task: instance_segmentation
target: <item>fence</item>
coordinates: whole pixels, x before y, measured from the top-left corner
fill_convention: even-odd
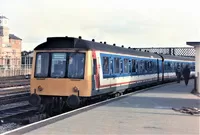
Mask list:
[[[16,67],[10,68],[0,68],[0,77],[10,76],[14,76],[23,75],[31,74],[31,69],[32,65],[21,65],[21,66],[14,68]]]
[[[153,53],[155,53],[155,52],[159,54],[175,55],[176,56],[190,57],[194,57],[195,55],[195,49],[192,47],[175,47],[177,48],[173,47],[175,48],[132,48],[135,50],[142,51],[146,52],[145,51]]]
[[[19,62],[16,62],[15,59],[7,59],[9,58],[2,59],[1,57],[0,62],[0,77],[13,76],[24,75],[31,74],[32,62],[32,57],[27,57],[23,56],[22,58],[21,56],[21,60],[18,59]]]

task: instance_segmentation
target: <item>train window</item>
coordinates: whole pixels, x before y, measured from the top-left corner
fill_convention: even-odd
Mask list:
[[[123,60],[120,60],[120,73],[123,73]]]
[[[142,60],[138,61],[138,73],[143,73],[145,71],[145,67],[144,62],[145,61]]]
[[[193,71],[195,71],[195,63],[193,63]]]
[[[129,69],[128,71],[128,59],[124,59],[124,73],[128,73]]]
[[[177,67],[177,63],[175,61],[174,63],[174,71],[175,71]]]
[[[164,64],[164,68],[166,72],[168,70],[168,66],[166,61]]]
[[[51,70],[51,77],[60,78],[61,78],[65,77],[66,69],[66,53],[52,53],[52,57]]]
[[[110,73],[113,74],[113,59],[111,59],[110,62],[110,71],[111,69]]]
[[[103,74],[109,74],[109,58],[107,57],[103,57]]]
[[[135,59],[135,72],[139,73],[137,72],[139,72],[138,67],[139,69],[139,61],[136,61]]]
[[[151,71],[152,71],[153,66],[153,62],[151,61],[149,61],[148,64],[148,70]]]
[[[120,71],[120,64],[119,60],[121,59],[117,58],[114,58],[114,73],[119,73]]]
[[[132,70],[131,65],[131,60],[129,60],[129,72],[130,74]]]
[[[148,61],[144,61],[144,73],[147,73],[148,71]]]
[[[183,63],[181,63],[181,69],[183,69]]]
[[[152,63],[152,72],[155,73],[157,72],[157,62],[155,61],[153,62]]]
[[[174,71],[174,62],[171,62],[171,71]]]
[[[171,70],[171,63],[169,61],[167,64],[167,69],[170,70]]]
[[[132,72],[136,72],[136,60],[132,59]]]
[[[85,64],[85,53],[69,53],[68,66],[68,78],[82,79],[84,78]]]
[[[35,72],[35,77],[47,77],[48,76],[49,62],[49,53],[37,53],[36,58],[36,64],[35,69],[36,67]]]
[[[97,64],[96,59],[93,59],[93,75],[97,74],[96,73]]]

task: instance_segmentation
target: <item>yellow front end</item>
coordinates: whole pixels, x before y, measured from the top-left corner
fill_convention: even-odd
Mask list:
[[[36,77],[35,74],[38,62],[37,64],[37,61],[36,56],[37,52],[42,52],[40,51],[35,51],[34,54],[33,65],[31,77],[31,94],[36,93],[37,95],[54,96],[63,96],[78,95],[78,93],[80,97],[86,97],[91,96],[92,84],[92,65],[91,67],[92,61],[92,55],[91,51],[80,51],[81,53],[85,53],[85,58],[84,73],[83,78],[79,79],[71,77],[66,77],[68,76],[58,78],[49,76],[47,77]],[[52,53],[59,52],[74,52],[72,51],[66,50],[68,51],[59,50],[61,51],[56,50],[52,51],[41,51],[44,52]],[[49,68],[45,70],[50,70],[50,72],[52,68],[51,67],[47,67]],[[52,61],[49,65],[50,66],[52,65]],[[66,71],[68,70],[66,67]],[[63,67],[58,67],[61,68]]]

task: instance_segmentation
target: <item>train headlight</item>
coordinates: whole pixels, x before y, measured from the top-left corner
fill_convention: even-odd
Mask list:
[[[73,88],[73,92],[78,92],[79,91],[77,87],[76,86]]]
[[[40,86],[38,86],[38,91],[42,91],[44,89]]]

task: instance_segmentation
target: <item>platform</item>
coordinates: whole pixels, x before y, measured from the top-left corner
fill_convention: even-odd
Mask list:
[[[82,134],[94,134],[92,135],[101,134],[133,134],[177,134],[186,134],[190,135],[193,134],[200,135],[200,116],[196,116],[173,111],[171,108],[173,107],[177,108],[186,107],[195,107],[200,108],[200,97],[197,96],[190,93],[194,85],[191,79],[188,86],[184,85],[183,81],[179,84],[175,83],[144,92],[129,96],[126,98],[121,99],[93,109],[62,120],[58,121],[54,123],[34,130],[30,132],[25,133],[24,135],[59,135]]]

